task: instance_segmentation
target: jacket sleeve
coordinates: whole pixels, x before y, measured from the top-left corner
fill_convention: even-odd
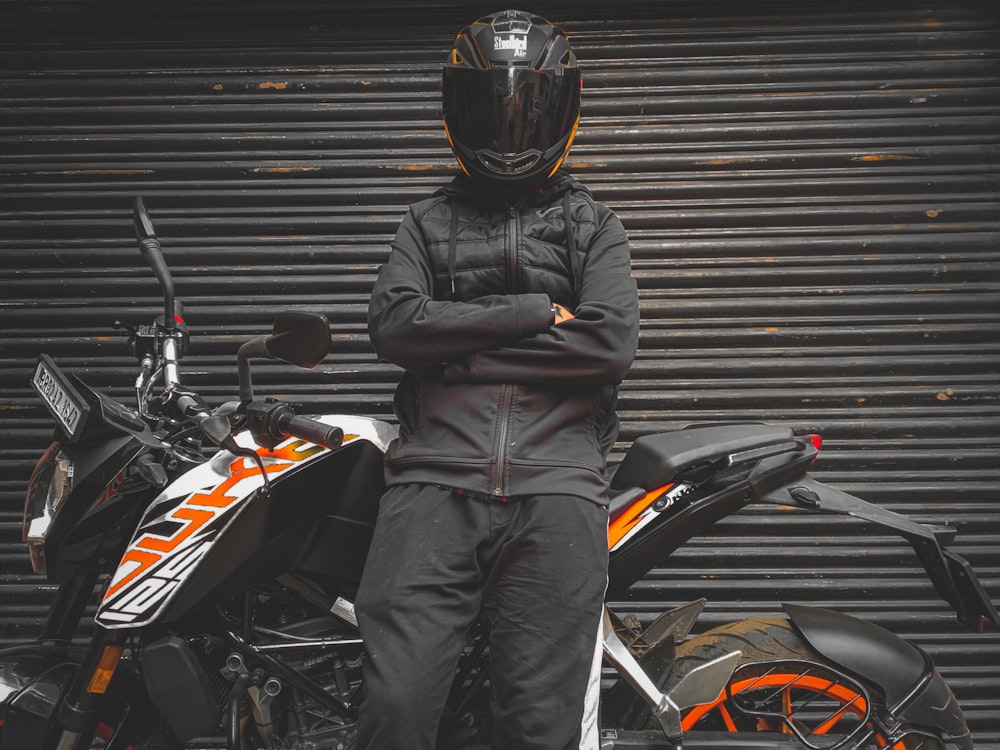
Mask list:
[[[637,286],[631,274],[627,235],[618,217],[608,211],[585,257],[580,296],[573,318],[557,326],[551,325],[543,332],[512,343],[479,350],[460,361],[450,362],[445,369],[445,380],[451,382],[492,382],[560,386],[617,384],[626,376],[636,353],[639,321]]]
[[[380,269],[370,300],[368,312],[369,336],[379,357],[409,370],[438,366],[446,362],[464,358],[481,349],[505,345],[546,329],[553,321],[550,301],[545,294],[489,295],[466,302],[433,300],[434,278],[423,234],[411,211],[400,224],[388,260]]]

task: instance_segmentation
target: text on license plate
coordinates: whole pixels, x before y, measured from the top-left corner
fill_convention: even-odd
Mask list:
[[[36,390],[46,404],[50,412],[60,423],[66,432],[71,435],[75,434],[80,423],[84,408],[83,404],[78,403],[78,396],[63,385],[57,377],[50,371],[44,362],[40,361],[34,373],[33,384]]]

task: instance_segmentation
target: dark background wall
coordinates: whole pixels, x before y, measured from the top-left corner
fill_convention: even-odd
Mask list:
[[[976,2],[571,3],[554,0],[530,8],[565,23],[585,66],[584,119],[569,167],[621,215],[629,231],[642,308],[641,350],[622,395],[622,449],[638,434],[708,421],[767,420],[824,433],[827,442],[815,476],[916,518],[958,527],[955,549],[971,559],[995,600],[1000,600],[1000,16]],[[255,374],[260,391],[292,398],[314,410],[388,416],[395,369],[375,362],[363,322],[370,285],[406,206],[450,178],[455,171],[439,123],[439,65],[457,28],[494,6],[480,3],[242,3],[0,2],[0,641],[28,640],[38,629],[52,591],[31,573],[19,533],[21,499],[32,465],[51,435],[51,424],[27,384],[35,358],[43,350],[92,385],[126,401],[136,371],[112,322],[148,323],[157,312],[157,290],[131,239],[130,200],[141,193],[154,216],[194,337],[184,370],[185,381],[215,404],[234,395],[236,345],[267,329],[277,309],[317,309],[331,317],[336,351],[313,373],[270,365]],[[778,600],[813,602],[865,617],[912,639],[930,652],[954,685],[982,747],[1000,741],[1000,636],[967,634],[935,594],[905,543],[848,522],[752,508],[696,541],[636,586],[619,608],[644,618],[660,607],[703,596],[710,600],[702,628],[744,615],[776,612]]]

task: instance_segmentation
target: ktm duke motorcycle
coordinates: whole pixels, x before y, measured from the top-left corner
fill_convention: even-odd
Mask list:
[[[164,315],[152,325],[127,330],[139,365],[134,408],[99,394],[41,354],[32,383],[57,424],[55,438],[30,477],[23,531],[34,568],[59,587],[39,640],[0,651],[0,747],[4,750],[82,750],[96,743],[111,750],[225,746],[230,750],[345,750],[353,745],[365,654],[352,606],[384,485],[381,459],[396,430],[385,421],[346,415],[297,416],[287,403],[253,397],[249,360],[263,356],[311,368],[328,353],[331,338],[325,317],[300,313],[279,315],[270,335],[247,342],[238,351],[239,399],[213,409],[181,382],[178,363],[189,341],[180,304],[141,199],[135,201],[138,244],[164,291]],[[704,600],[666,612],[644,627],[605,608],[602,635],[604,657],[614,668],[601,704],[601,748],[879,748],[972,749],[969,731],[955,698],[925,652],[878,627],[829,610],[784,604],[785,618],[739,621],[689,637]],[[910,542],[941,596],[969,626],[1000,625],[1000,617],[965,559],[945,548],[954,530],[925,526],[815,481],[806,472],[820,448],[818,436],[798,437],[787,427],[746,423],[704,426],[639,437],[614,471],[609,526],[609,602],[694,535],[752,502],[851,516],[900,534]],[[485,747],[489,737],[489,635],[481,623],[469,633],[441,726],[439,748]],[[79,633],[85,610],[101,584],[96,625]]]

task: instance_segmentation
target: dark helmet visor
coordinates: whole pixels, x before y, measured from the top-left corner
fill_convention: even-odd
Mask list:
[[[557,144],[571,132],[579,112],[580,71],[576,68],[567,68],[560,71],[541,71],[528,68],[497,68],[489,70],[446,67],[443,74],[443,93],[444,115],[453,141],[474,152],[488,151],[507,156],[536,152],[540,155]]]

